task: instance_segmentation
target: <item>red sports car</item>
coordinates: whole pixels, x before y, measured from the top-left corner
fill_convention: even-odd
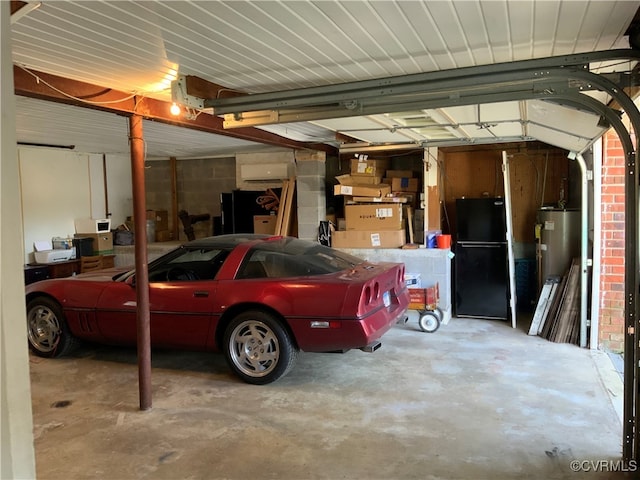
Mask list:
[[[404,263],[371,263],[317,243],[288,237],[241,234],[211,237],[188,242],[148,264],[150,298],[151,346],[194,350],[223,351],[230,367],[242,380],[254,384],[267,384],[285,375],[294,365],[299,350],[311,352],[345,351],[349,349],[376,350],[380,345],[379,338],[397,322],[404,319],[410,296],[404,282]],[[135,269],[114,268],[65,278],[45,280],[28,285],[26,289],[28,338],[31,349],[40,356],[55,357],[69,353],[80,339],[105,344],[136,345],[136,280]]]

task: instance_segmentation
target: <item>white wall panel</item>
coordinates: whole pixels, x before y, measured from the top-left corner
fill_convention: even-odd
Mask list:
[[[112,223],[111,221],[112,228],[115,228],[126,220],[127,216],[133,216],[133,191],[132,182],[131,163],[129,155],[106,155],[106,166],[108,202],[108,211],[111,215]]]
[[[104,175],[103,160],[103,156],[98,154],[88,155],[89,175],[90,184],[89,187],[90,191],[91,213],[91,218],[105,218],[106,212],[106,201]]]
[[[91,205],[88,158],[86,154],[54,149],[28,148],[19,148],[20,183],[21,181],[24,232],[25,262],[33,261],[33,242],[39,240],[47,240],[51,241],[52,237],[74,235],[74,218],[91,217]]]

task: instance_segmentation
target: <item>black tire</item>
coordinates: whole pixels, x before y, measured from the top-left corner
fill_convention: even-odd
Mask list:
[[[225,330],[223,347],[227,362],[236,375],[246,382],[251,384],[262,385],[274,382],[286,374],[294,365],[298,355],[298,350],[287,331],[277,319],[268,313],[256,310],[241,313],[232,320]]]
[[[69,353],[80,344],[80,340],[73,336],[68,327],[64,314],[60,305],[55,301],[47,297],[37,297],[28,302],[27,309],[27,328],[29,347],[38,356],[49,358],[63,356]]]
[[[440,325],[440,320],[437,314],[431,311],[428,311],[421,314],[419,320],[419,325],[422,331],[430,333],[437,331]]]

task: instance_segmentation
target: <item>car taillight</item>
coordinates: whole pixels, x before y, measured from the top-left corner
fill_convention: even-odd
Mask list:
[[[364,290],[364,301],[365,305],[369,305],[370,304],[372,299],[371,294],[371,290],[370,286],[366,286]]]
[[[372,308],[376,308],[378,304],[382,294],[380,290],[380,284],[376,281],[372,281],[364,286],[361,293],[360,305],[363,310],[361,314]]]

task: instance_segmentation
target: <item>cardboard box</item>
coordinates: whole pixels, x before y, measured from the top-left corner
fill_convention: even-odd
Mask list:
[[[168,212],[165,210],[146,210],[146,220],[155,220],[156,226],[155,224],[156,232],[159,231],[169,230],[168,223]]]
[[[372,185],[384,183],[382,181],[382,175],[367,175],[351,174],[346,176],[349,176],[352,184],[361,185]]]
[[[419,184],[419,180],[416,178],[401,177],[403,178],[385,178],[384,182],[391,185],[391,192],[418,192]]]
[[[351,201],[358,203],[406,203],[410,200],[404,196],[394,196],[392,197],[353,197]]]
[[[346,230],[397,230],[403,228],[403,221],[402,204],[351,204],[345,206]]]
[[[402,247],[405,243],[405,232],[403,228],[402,230],[358,231],[336,231],[332,233],[331,242],[331,246],[337,248],[397,248]]]
[[[367,176],[361,175],[343,174],[335,177],[341,185],[356,186],[372,186],[370,185],[378,186],[382,185],[383,186],[388,185],[382,181],[382,176]]]
[[[112,232],[107,232],[105,233],[96,234],[92,234],[84,233],[79,235],[75,235],[76,237],[93,238],[93,249],[94,255],[97,255],[113,253],[113,236]]]
[[[350,168],[351,174],[358,175],[380,176],[383,177],[389,165],[389,161],[381,159],[366,159],[352,158],[350,164]]]
[[[173,240],[173,234],[171,231],[167,230],[158,230],[156,231],[155,240],[157,242],[165,242]]]
[[[275,215],[254,215],[253,218],[254,233],[259,234],[269,234],[273,235],[275,232],[277,216]]]
[[[347,185],[342,184],[334,186],[334,195],[339,195],[373,197],[382,197],[391,193],[390,185],[385,184],[367,185]]]
[[[155,223],[155,228],[156,232],[161,231],[169,230],[168,219],[168,211],[164,210],[147,210],[145,216],[146,220],[153,220]],[[134,225],[135,225],[133,216],[127,216],[125,223],[129,229],[129,230],[134,231]]]
[[[75,233],[96,233],[109,232],[111,227],[111,219],[103,219],[86,218],[82,219],[74,219]]]
[[[414,172],[410,170],[387,170],[385,176],[388,178],[410,178],[414,177]]]

